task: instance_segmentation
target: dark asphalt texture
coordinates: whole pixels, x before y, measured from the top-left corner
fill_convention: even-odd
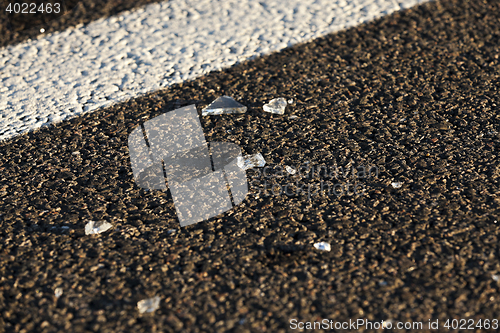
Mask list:
[[[0,144],[0,327],[7,332],[288,332],[292,317],[300,321],[357,319],[423,322],[440,319],[440,332],[457,332],[443,328],[446,319],[500,319],[500,284],[493,277],[500,273],[499,246],[500,104],[499,85],[500,1],[445,1],[434,2],[267,56],[165,90],[21,136]],[[323,196],[257,196],[254,188],[242,205],[218,217],[180,229],[170,192],[140,190],[134,183],[127,147],[127,135],[141,123],[162,113],[194,103],[200,108],[222,95],[229,95],[248,107],[247,114],[201,117],[207,141],[228,141],[240,145],[247,154],[261,153],[271,167],[302,164],[350,166],[378,165],[379,176],[357,180],[367,190],[361,195]],[[262,104],[277,96],[296,100],[283,116],[262,112]],[[115,228],[101,235],[86,236],[83,229],[88,220],[113,222]],[[137,301],[157,295],[161,297],[160,308],[153,314],[139,315]],[[331,252],[317,251],[312,245],[320,240],[331,243]],[[56,300],[53,289],[62,287],[64,294]],[[402,181],[402,188],[393,188],[393,182]],[[248,170],[249,181],[258,171]],[[339,176],[338,182],[347,182],[349,177]]]

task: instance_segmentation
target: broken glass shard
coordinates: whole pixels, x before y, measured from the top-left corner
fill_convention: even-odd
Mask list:
[[[105,221],[100,221],[96,222],[92,221],[90,221],[86,224],[85,229],[85,234],[88,235],[95,234],[99,234],[104,232],[112,228],[112,224]]]
[[[398,189],[402,187],[402,182],[392,182],[391,184],[393,188]]]
[[[315,243],[314,246],[317,249],[323,251],[331,251],[331,247],[329,243],[323,242],[317,242],[319,243]]]
[[[294,103],[294,99],[290,99],[287,101],[289,105],[290,105]]]
[[[210,115],[233,114],[245,113],[247,111],[247,107],[239,103],[230,96],[221,96],[214,101],[209,105],[202,110],[202,116]]]
[[[58,297],[62,296],[63,292],[63,289],[61,288],[57,288],[54,290],[54,294],[56,298],[60,298]]]
[[[153,312],[159,308],[161,298],[159,296],[155,296],[155,297],[139,301],[137,304],[138,309],[141,314],[144,313],[149,313]]]
[[[285,166],[285,170],[290,174],[293,175],[297,172],[296,171],[293,167],[287,166]]]
[[[291,115],[290,117],[289,115],[289,119],[296,119],[299,117],[295,115]]]
[[[265,112],[268,112],[276,114],[284,114],[286,106],[287,106],[287,101],[283,98],[276,98],[271,100],[268,104],[264,104],[263,108]]]
[[[252,155],[247,155],[243,157],[239,156],[237,158],[237,164],[240,169],[245,170],[250,169],[256,167],[262,167],[266,165],[266,162],[263,157],[259,152],[258,154]]]

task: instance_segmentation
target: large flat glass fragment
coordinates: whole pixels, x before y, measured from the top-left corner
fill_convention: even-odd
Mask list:
[[[209,105],[202,110],[202,116],[210,115],[233,114],[244,113],[247,111],[247,107],[239,103],[230,96],[221,96],[214,101]]]

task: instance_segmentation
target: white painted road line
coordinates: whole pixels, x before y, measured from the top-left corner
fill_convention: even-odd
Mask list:
[[[253,57],[266,54],[374,19],[401,9],[408,8],[427,0],[287,0],[173,0],[165,3],[155,4],[114,17],[93,22],[88,25],[70,29],[20,44],[0,49],[0,141],[37,128],[45,124],[62,120],[150,92],[230,66]]]

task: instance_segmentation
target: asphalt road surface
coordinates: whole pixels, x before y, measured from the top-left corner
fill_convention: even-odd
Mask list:
[[[458,332],[444,327],[447,319],[466,319],[471,332],[494,331],[494,320],[500,319],[499,200],[499,159],[500,103],[499,88],[500,2],[496,1],[436,1],[387,16],[382,19],[262,57],[157,92],[4,141],[0,145],[0,332],[289,332],[293,323],[320,321],[348,322],[360,319],[377,322],[424,324],[421,330],[403,329],[398,332]],[[207,221],[180,228],[170,192],[141,190],[134,182],[127,144],[128,136],[139,124],[165,112],[193,103],[200,109],[220,95],[230,95],[249,108],[246,114],[200,117],[207,141],[226,141],[238,144],[248,154],[262,153],[269,167],[267,178],[257,169],[246,171],[252,188],[242,205]],[[333,175],[304,173],[293,196],[276,190],[297,179],[278,173],[284,165],[299,167],[307,164],[346,172]],[[276,96],[294,100],[283,116],[263,112],[262,105]],[[314,191],[320,183],[358,185],[363,191],[337,194]],[[115,226],[101,235],[85,235],[84,228],[87,221],[106,220]],[[136,302],[154,296],[161,297],[160,307],[153,313],[139,314]],[[352,175],[352,171],[376,166],[378,174]],[[313,246],[318,242],[329,242],[332,251],[320,251]],[[429,330],[428,321],[439,321],[439,329]],[[274,193],[263,188],[265,181],[274,185]],[[54,295],[56,287],[64,292],[59,298]]]

